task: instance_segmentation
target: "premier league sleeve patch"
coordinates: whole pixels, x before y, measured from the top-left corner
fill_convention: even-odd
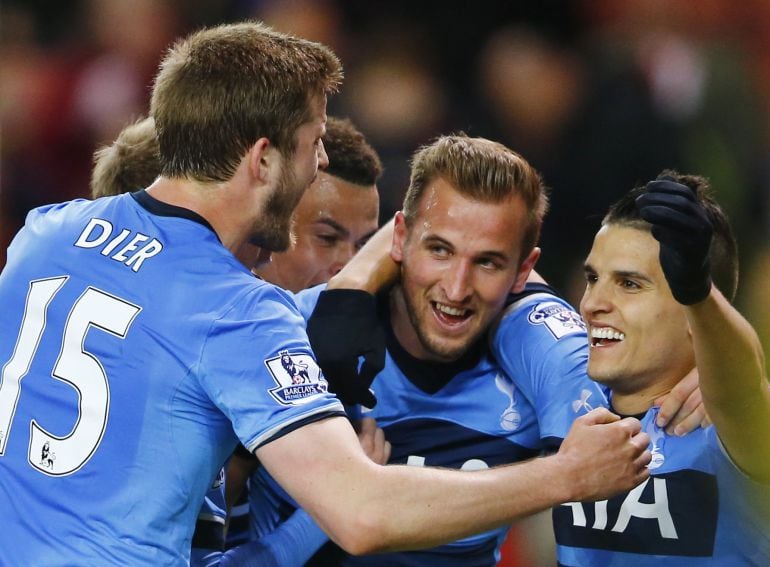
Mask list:
[[[287,351],[281,351],[278,355],[264,361],[278,387],[270,388],[269,392],[281,405],[300,405],[305,403],[311,398],[317,395],[326,394],[328,390],[328,384],[316,362],[310,355],[303,353],[291,353]]]
[[[572,310],[557,302],[543,302],[535,305],[528,316],[528,320],[531,324],[538,325],[544,325],[557,340],[569,334],[582,333],[586,332],[585,324],[579,314]]]

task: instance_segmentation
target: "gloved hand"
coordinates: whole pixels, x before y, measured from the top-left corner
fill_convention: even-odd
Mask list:
[[[328,382],[330,388],[345,405],[360,404],[372,409],[377,402],[369,388],[374,378],[384,367],[386,343],[386,335],[377,313],[376,297],[364,291],[349,289],[333,289],[322,292],[307,324],[307,331],[314,354]],[[359,369],[359,356],[363,356],[364,360]]]
[[[652,224],[652,235],[660,242],[660,264],[675,299],[683,305],[691,305],[702,301],[709,295],[712,283],[710,271],[709,254],[713,228],[704,208],[698,203],[695,193],[690,187],[676,182],[671,177],[664,177],[647,184],[645,193],[636,199],[636,205],[642,218]]]

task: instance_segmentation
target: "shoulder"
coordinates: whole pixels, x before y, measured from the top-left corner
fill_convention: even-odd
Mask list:
[[[524,294],[512,295],[507,306],[494,326],[490,336],[492,349],[496,357],[504,356],[515,357],[517,352],[540,356],[556,348],[564,356],[573,353],[587,354],[586,327],[581,317],[570,304],[546,286],[538,285],[531,290],[529,283]]]

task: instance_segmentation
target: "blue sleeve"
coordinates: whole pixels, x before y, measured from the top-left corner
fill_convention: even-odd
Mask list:
[[[208,396],[230,420],[241,443],[251,452],[263,444],[303,424],[332,415],[344,415],[342,405],[328,390],[328,385],[313,356],[305,330],[305,324],[290,296],[271,286],[261,286],[241,301],[223,316],[212,322],[207,334],[206,344],[195,372]]]
[[[312,313],[319,298],[321,292],[325,290],[326,286],[325,283],[297,292],[299,293],[294,294],[294,300],[303,318],[307,321]]]
[[[250,542],[230,550],[223,555],[220,563],[220,567],[299,567],[305,564],[311,557],[328,539],[326,535],[307,513],[300,509],[290,517],[272,532],[256,541]]]
[[[565,437],[574,419],[596,407],[607,406],[607,400],[601,388],[587,376],[588,341],[585,326],[581,318],[567,302],[550,293],[538,293],[526,297],[508,306],[491,339],[492,352],[502,368],[536,410],[541,437],[549,445],[558,442]]]

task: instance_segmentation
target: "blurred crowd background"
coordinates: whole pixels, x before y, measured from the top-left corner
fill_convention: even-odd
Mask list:
[[[551,210],[544,226],[540,272],[576,304],[582,289],[582,262],[606,206],[633,186],[653,178],[665,167],[709,177],[738,234],[742,262],[738,306],[759,331],[770,355],[770,0],[542,0],[526,2],[509,0],[390,0],[386,2],[349,0],[3,0],[0,7],[0,266],[5,264],[5,249],[31,207],[88,195],[93,151],[111,142],[123,126],[147,113],[150,86],[161,55],[175,38],[199,27],[248,18],[262,19],[277,29],[329,44],[342,59],[347,74],[342,93],[330,100],[329,114],[351,117],[379,152],[386,168],[380,184],[383,220],[398,209],[408,181],[408,158],[416,148],[438,134],[461,131],[498,140],[522,154],[541,171],[551,191]]]

